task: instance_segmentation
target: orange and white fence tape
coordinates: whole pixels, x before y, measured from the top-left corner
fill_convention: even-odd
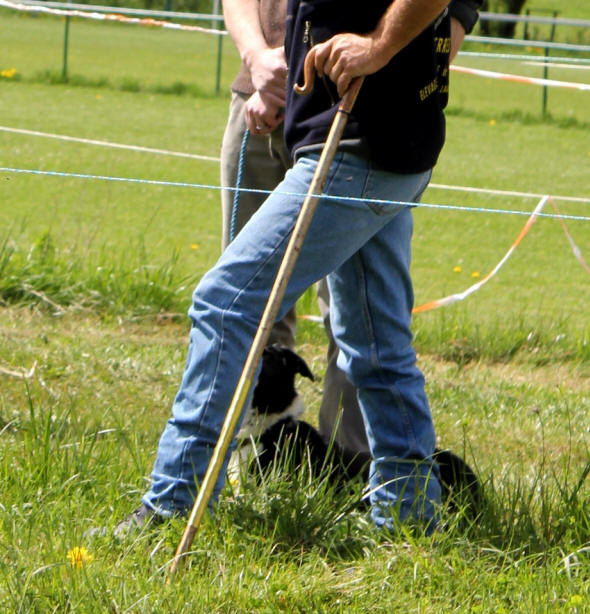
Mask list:
[[[0,7],[4,7],[26,12],[50,14],[58,16],[77,17],[103,21],[111,21],[148,26],[159,27],[176,30],[193,31],[211,34],[218,34],[226,35],[227,31],[220,29],[216,29],[180,24],[164,20],[155,19],[147,17],[130,17],[116,13],[102,13],[94,11],[83,11],[75,9],[60,9],[37,5],[33,5],[11,2],[7,0],[0,0]]]
[[[50,14],[58,16],[77,17],[105,21],[113,21],[187,31],[195,31],[203,33],[227,35],[227,30],[210,28],[180,24],[164,20],[147,17],[131,17],[117,13],[113,13],[90,11],[84,11],[77,9],[63,9],[33,4],[18,3],[7,0],[0,0],[0,6],[26,12]],[[590,84],[562,81],[549,79],[537,78],[465,67],[454,64],[449,68],[456,72],[490,78],[515,82],[573,89],[584,91],[590,91]]]
[[[574,255],[579,262],[588,274],[590,275],[590,268],[583,258],[581,251],[574,241],[566,226],[565,222],[562,217],[559,217],[558,218],[560,223],[568,241]],[[556,204],[553,199],[550,199],[555,212],[559,216],[560,216],[560,212]]]
[[[432,310],[464,300],[466,298],[478,290],[497,274],[502,267],[511,256],[530,229],[547,202],[551,202],[555,211],[559,216],[559,211],[554,201],[549,195],[545,195],[541,199],[527,220],[517,237],[504,256],[492,270],[479,281],[462,292],[453,294],[436,300],[430,301],[414,308],[412,313],[421,313]],[[589,275],[590,269],[586,263],[579,248],[574,241],[569,232],[563,218],[558,218],[570,245],[575,257],[584,268]]]
[[[479,281],[460,293],[456,293],[436,300],[430,301],[414,308],[412,313],[420,313],[428,311],[452,304],[463,300],[478,290],[494,277],[511,256],[531,227],[550,198],[549,196],[544,196],[535,208],[517,237],[504,256],[492,270]]]
[[[456,65],[451,65],[451,70],[455,72],[474,75],[489,78],[528,84],[575,89],[582,91],[590,91],[590,84],[555,80],[549,79],[530,77],[479,69],[470,68]]]
[[[450,305],[463,300],[481,288],[491,279],[495,276],[512,255],[532,226],[547,203],[551,202],[556,214],[560,215],[558,208],[554,201],[549,195],[545,195],[541,199],[529,217],[518,235],[504,256],[492,270],[479,281],[462,292],[453,294],[421,304],[413,309],[412,313],[422,313]],[[573,253],[576,258],[590,276],[590,268],[583,258],[581,251],[572,238],[562,217],[558,217],[560,223],[569,243]],[[310,315],[299,315],[298,318],[319,323],[323,321],[320,316]]]

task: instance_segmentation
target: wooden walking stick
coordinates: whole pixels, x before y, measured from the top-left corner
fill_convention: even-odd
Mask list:
[[[169,572],[168,583],[177,570],[190,547],[211,497],[239,419],[241,415],[265,347],[267,343],[288,283],[326,180],[349,114],[359,93],[364,77],[357,77],[352,81],[339,106],[301,209],[298,216],[260,322],[223,424],[220,435],[179,544]],[[306,57],[305,74],[305,83],[303,87],[295,86],[296,93],[308,93],[313,85],[313,67],[310,71]]]

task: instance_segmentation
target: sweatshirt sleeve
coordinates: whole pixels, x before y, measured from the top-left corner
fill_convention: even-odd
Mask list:
[[[451,0],[449,7],[450,15],[459,21],[468,35],[473,29],[478,19],[478,11],[483,3],[483,0]]]

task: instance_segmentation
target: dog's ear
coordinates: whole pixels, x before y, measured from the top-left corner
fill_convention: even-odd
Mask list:
[[[283,346],[281,349],[282,358],[286,365],[293,374],[299,374],[313,381],[315,379],[306,362],[297,354],[288,348]]]

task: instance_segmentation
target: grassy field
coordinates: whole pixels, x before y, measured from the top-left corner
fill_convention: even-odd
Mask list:
[[[89,526],[112,526],[135,506],[146,485],[158,439],[183,369],[187,331],[185,313],[194,283],[218,257],[220,240],[218,165],[213,161],[121,149],[0,130],[0,167],[81,174],[85,177],[0,173],[0,547],[0,612],[398,612],[590,612],[590,439],[589,276],[574,257],[558,219],[539,218],[497,277],[463,303],[414,317],[416,341],[441,444],[466,455],[484,481],[488,503],[475,524],[460,514],[444,513],[447,530],[433,538],[411,533],[392,540],[375,534],[362,512],[343,513],[351,498],[301,476],[271,480],[260,487],[246,481],[239,495],[227,488],[218,511],[198,532],[187,572],[168,588],[163,580],[183,528],[182,520],[126,543],[84,536]],[[70,82],[58,84],[63,23],[0,12],[1,69],[15,68],[18,74],[0,79],[1,127],[218,157],[229,97],[214,97],[215,42],[203,36],[75,21],[71,31]],[[549,90],[549,117],[540,117],[540,88],[454,75],[446,146],[432,181],[438,184],[554,195],[561,212],[588,218],[590,162],[588,93]],[[524,225],[526,215],[479,212],[479,208],[531,213],[540,198],[430,188],[425,203],[469,207],[469,211],[417,208],[413,266],[417,304],[465,289],[498,264]],[[297,346],[319,379],[301,384],[310,420],[315,422],[321,395],[326,340],[320,325],[302,321]],[[590,258],[590,226],[588,220],[565,220],[587,263]],[[236,67],[236,55],[226,44],[221,84],[225,93]],[[588,82],[587,71],[555,68],[550,77]],[[462,64],[511,71],[515,64],[466,59]],[[300,313],[317,313],[312,291],[299,302]],[[585,3],[569,3],[573,16],[584,17]],[[540,68],[523,65],[520,70],[540,76]],[[188,186],[142,183],[136,180],[184,183]],[[558,196],[587,199],[575,204]]]

